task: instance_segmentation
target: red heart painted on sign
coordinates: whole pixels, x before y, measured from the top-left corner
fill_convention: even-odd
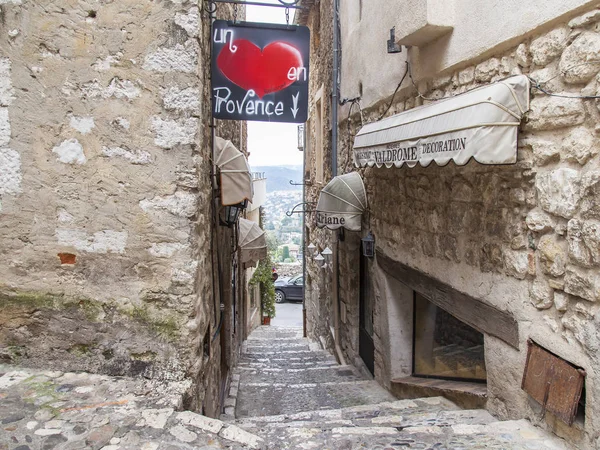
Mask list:
[[[269,44],[262,50],[252,42],[244,39],[234,40],[230,45],[225,45],[219,54],[217,60],[217,65],[223,74],[233,83],[246,90],[254,90],[259,97],[285,89],[296,81],[295,77],[290,74],[290,68],[297,68],[296,72],[303,66],[302,57],[299,50],[286,42],[276,41]]]

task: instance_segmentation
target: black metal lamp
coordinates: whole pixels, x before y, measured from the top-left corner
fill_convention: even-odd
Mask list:
[[[361,239],[362,243],[363,253],[363,255],[370,258],[374,257],[375,251],[375,239],[371,232],[369,230],[368,235]]]
[[[231,227],[237,222],[243,210],[247,208],[248,202],[247,200],[242,201],[244,202],[238,204],[227,206],[225,208],[225,219],[221,221],[221,225]]]

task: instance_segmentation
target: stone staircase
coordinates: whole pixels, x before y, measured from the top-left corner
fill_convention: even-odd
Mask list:
[[[463,410],[445,398],[438,397],[409,400],[397,400],[373,380],[365,379],[353,366],[340,366],[330,354],[302,337],[302,330],[298,328],[261,327],[255,330],[244,345],[241,359],[235,370],[227,404],[226,413],[222,418],[260,439],[260,449],[393,449],[397,448],[434,449],[563,449],[570,448],[562,441],[533,426],[525,420],[499,422],[485,410]]]

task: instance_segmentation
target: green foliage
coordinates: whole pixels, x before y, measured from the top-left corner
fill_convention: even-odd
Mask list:
[[[282,252],[282,256],[283,260],[290,259],[290,255],[289,248],[286,244],[286,246],[283,246]]]
[[[260,286],[261,300],[263,315],[274,318],[276,313],[275,308],[275,293],[274,284],[272,276],[272,263],[271,259],[268,255],[263,261],[262,259],[249,282],[250,286]]]

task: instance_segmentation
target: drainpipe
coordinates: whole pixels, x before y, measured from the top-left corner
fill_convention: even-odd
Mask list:
[[[303,204],[302,223],[302,239],[303,247],[302,270],[303,276],[302,299],[302,309],[303,331],[303,337],[307,338],[307,323],[306,300],[306,287],[307,283],[306,270],[307,246],[306,237],[306,188],[307,190],[306,181],[306,148],[303,148],[303,155],[302,178],[302,200]],[[304,131],[305,135],[304,141],[306,142],[306,135],[311,131],[306,129],[306,122],[305,125]]]
[[[337,176],[338,156],[338,118],[339,96],[339,36],[340,32],[339,21],[339,0],[333,0],[333,46],[332,105],[332,177]],[[336,234],[333,255],[333,291],[334,297],[334,337],[336,354],[341,364],[346,365],[340,345],[340,308],[339,285],[339,240]]]
[[[333,0],[333,69],[332,114],[332,177],[337,176],[337,163],[338,157],[337,153],[338,147],[338,115],[339,93],[339,30],[339,0]]]

